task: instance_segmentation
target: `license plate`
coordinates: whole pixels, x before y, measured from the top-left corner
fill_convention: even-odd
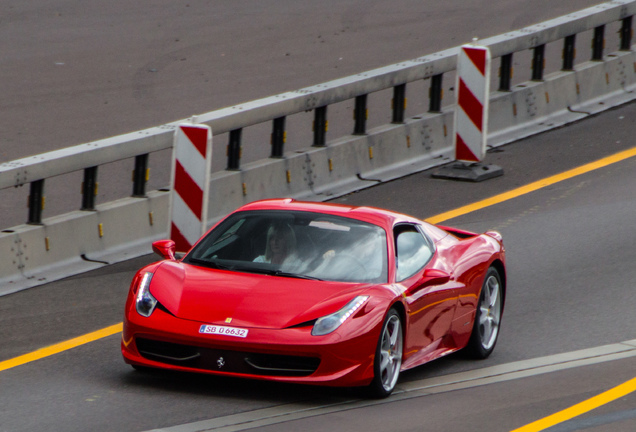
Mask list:
[[[248,329],[213,325],[201,325],[198,333],[207,334],[213,334],[244,338],[248,335]]]

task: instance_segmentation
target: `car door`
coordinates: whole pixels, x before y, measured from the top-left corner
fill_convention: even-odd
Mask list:
[[[417,353],[418,357],[434,351],[448,332],[454,315],[457,301],[457,286],[444,262],[437,259],[434,243],[427,237],[419,226],[414,224],[400,224],[394,227],[394,233],[396,256],[396,282],[403,286],[405,298],[407,304],[408,326],[406,345],[404,352],[406,357]]]

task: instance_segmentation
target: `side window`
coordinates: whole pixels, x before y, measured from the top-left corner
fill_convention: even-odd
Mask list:
[[[401,281],[412,276],[423,267],[424,267],[433,255],[433,248],[428,240],[415,226],[409,225],[399,225],[393,229],[396,243],[396,258],[397,269],[396,280]]]

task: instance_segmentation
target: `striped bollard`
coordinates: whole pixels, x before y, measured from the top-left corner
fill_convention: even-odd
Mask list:
[[[176,251],[183,252],[188,251],[192,246],[206,231],[207,214],[212,153],[212,134],[210,126],[194,124],[182,124],[177,127],[174,138],[173,156],[171,178],[170,213],[170,223],[169,227],[170,237],[176,244]]]
[[[457,72],[457,106],[455,112],[455,133],[454,137],[455,159],[460,161],[473,162],[480,162],[485,155],[487,136],[490,69],[490,53],[487,47],[467,45],[461,47],[458,57]]]
[[[432,177],[458,180],[479,181],[502,175],[503,171],[499,166],[480,164],[486,154],[490,77],[490,53],[488,47],[472,45],[465,45],[459,49],[457,64],[457,78],[456,83],[457,101],[454,118],[454,137],[453,141],[456,163],[442,168],[437,172]]]

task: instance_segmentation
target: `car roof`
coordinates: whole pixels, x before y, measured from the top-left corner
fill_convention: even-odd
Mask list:
[[[261,210],[277,210],[304,211],[322,213],[356,219],[377,225],[387,228],[392,227],[395,223],[404,222],[422,223],[422,221],[413,217],[382,209],[364,206],[351,206],[339,204],[316,202],[297,201],[293,199],[288,198],[284,199],[272,199],[256,201],[241,207],[236,211]]]

